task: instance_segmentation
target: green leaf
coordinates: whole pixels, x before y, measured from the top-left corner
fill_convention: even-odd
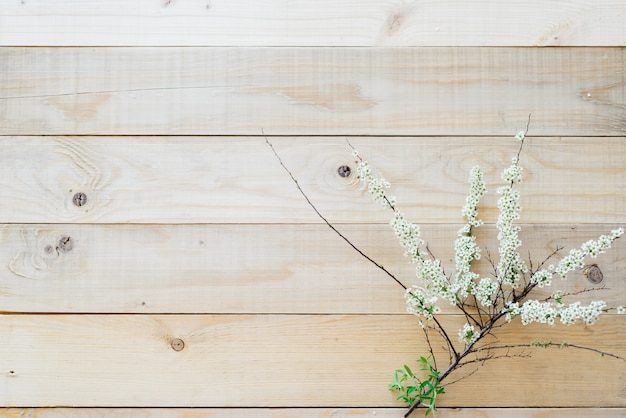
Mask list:
[[[411,370],[408,366],[409,365],[404,365],[404,369],[405,369],[409,376],[414,376],[413,372]]]

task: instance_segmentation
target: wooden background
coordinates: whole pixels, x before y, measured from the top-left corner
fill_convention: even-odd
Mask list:
[[[449,262],[471,167],[480,163],[492,193],[499,184],[499,171],[517,151],[513,136],[533,114],[522,163],[526,178],[521,186],[524,253],[539,261],[559,245],[571,247],[626,223],[626,4],[621,0],[333,1],[153,0],[67,1],[15,0],[0,2],[0,373],[0,417],[33,417],[400,417],[404,409],[386,389],[394,370],[427,350],[414,318],[404,313],[403,290],[353,251],[316,218],[265,143],[264,131],[318,209],[358,246],[410,284],[413,274],[386,224],[390,214],[374,206],[354,175],[339,177],[338,167],[354,165],[346,138],[390,181],[405,213],[420,224],[433,252]],[[574,350],[536,350],[530,359],[513,358],[489,362],[476,373],[454,385],[441,400],[441,417],[626,417],[626,366],[621,362]],[[626,356],[626,316],[606,315],[594,327],[509,327],[500,335],[504,343],[526,343],[539,338],[590,345]],[[603,298],[614,306],[626,303],[626,242],[619,240],[613,250],[597,260],[605,279],[584,299]],[[481,237],[494,252],[495,195],[489,195],[481,208],[487,224]],[[578,271],[560,287],[571,292],[595,287]],[[452,326],[461,319],[447,314],[444,320]]]

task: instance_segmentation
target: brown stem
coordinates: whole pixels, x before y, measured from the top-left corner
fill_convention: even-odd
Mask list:
[[[382,265],[378,263],[353,244],[352,242],[333,226],[319,211],[315,205],[314,205],[300,186],[297,180],[286,166],[269,140],[265,137],[266,142],[276,157],[283,168],[287,173],[295,184],[298,190],[304,198],[310,207],[314,210],[318,217],[324,221],[328,227],[332,230],[351,247],[363,257],[384,272],[406,291],[408,287],[405,285]]]

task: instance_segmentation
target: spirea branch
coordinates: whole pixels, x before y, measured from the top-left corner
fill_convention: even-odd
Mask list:
[[[586,305],[579,301],[566,304],[565,300],[598,289],[586,289],[576,292],[555,291],[548,297],[534,298],[535,290],[553,286],[552,277],[567,278],[568,273],[586,267],[585,258],[594,258],[608,250],[614,241],[625,233],[621,227],[572,249],[555,264],[549,264],[564,248],[559,246],[536,265],[529,259],[527,264],[518,251],[522,243],[519,237],[520,195],[517,185],[521,183],[523,170],[520,161],[530,122],[530,114],[526,129],[515,135],[519,148],[510,165],[503,170],[501,178],[505,184],[497,189],[499,215],[496,223],[499,259],[495,259],[489,251],[485,250],[492,272],[485,276],[474,271],[473,263],[481,258],[483,250],[476,241],[475,230],[484,224],[478,216],[479,203],[487,190],[479,166],[470,170],[470,189],[461,213],[467,221],[458,232],[454,242],[455,256],[455,274],[447,275],[441,262],[431,252],[421,235],[420,226],[410,222],[400,210],[396,198],[387,194],[390,184],[384,178],[375,176],[368,163],[350,143],[357,165],[358,176],[375,202],[392,211],[391,227],[410,262],[416,265],[417,283],[409,287],[373,259],[365,254],[327,220],[313,204],[267,138],[265,140],[308,204],[330,228],[364,258],[383,271],[404,289],[408,312],[419,317],[419,324],[424,331],[429,357],[419,356],[420,373],[414,373],[408,365],[395,371],[395,379],[389,386],[391,390],[399,392],[397,399],[405,402],[408,407],[405,416],[409,415],[420,405],[425,407],[425,414],[436,413],[436,403],[439,396],[445,393],[444,388],[464,377],[456,378],[454,382],[443,384],[453,372],[470,364],[480,365],[487,361],[502,358],[530,356],[525,353],[512,354],[511,349],[543,347],[566,347],[593,352],[608,357],[624,360],[622,356],[595,348],[573,343],[533,342],[514,344],[485,344],[488,336],[497,340],[497,332],[518,317],[524,326],[534,322],[553,326],[558,321],[566,326],[581,322],[589,326],[594,324],[602,314],[614,310],[619,314],[626,313],[624,306],[610,307],[603,300],[595,300]],[[442,302],[450,305],[463,315],[467,322],[457,331],[458,343],[452,342],[453,331],[443,325],[439,318]],[[442,339],[449,358],[448,366],[441,371],[434,353],[431,330]]]

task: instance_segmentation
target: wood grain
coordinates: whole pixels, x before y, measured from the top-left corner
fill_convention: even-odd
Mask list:
[[[303,135],[510,135],[525,126],[529,113],[533,114],[532,134],[536,135],[623,136],[626,125],[624,49],[614,48],[191,48],[0,48],[0,135],[70,134],[215,135],[261,134]]]
[[[395,368],[410,362],[426,349],[413,318],[408,316],[384,316],[271,315],[251,316],[225,315],[208,316],[86,315],[2,315],[0,319],[0,364],[2,387],[0,402],[7,406],[93,406],[215,407],[245,406],[250,407],[345,406],[364,407],[399,406],[385,388]],[[485,407],[526,406],[530,398],[537,407],[624,407],[624,363],[579,350],[536,349],[532,358],[509,358],[485,363],[478,372],[455,384],[441,400],[441,406]],[[569,340],[626,355],[623,337],[626,327],[623,316],[609,316],[593,327],[526,327],[523,333],[518,325],[501,329],[500,343],[520,343],[535,339]],[[173,338],[183,339],[185,348],[175,352],[170,345]],[[446,326],[460,326],[463,317],[445,317]],[[603,385],[588,385],[599,375],[603,376]],[[482,396],[475,396],[478,386]]]
[[[324,225],[39,225],[4,225],[0,230],[0,305],[3,311],[24,312],[167,313],[373,313],[396,314],[405,312],[403,288],[363,258]],[[600,289],[575,297],[584,301],[602,299],[613,307],[623,305],[626,298],[626,240],[615,241],[614,248],[589,263],[597,262],[605,279],[595,286],[579,271],[572,272],[566,282],[556,278],[551,288],[538,290],[537,298],[547,297],[558,289],[564,292],[579,292],[585,289]],[[408,263],[390,228],[385,225],[336,225],[350,240],[367,254],[386,267],[408,286],[416,283],[414,267]],[[559,246],[565,246],[564,253],[586,241],[607,232],[612,225],[567,227],[526,225],[521,235],[523,257],[530,253],[535,266]],[[459,225],[427,225],[421,229],[431,251],[440,258],[449,275],[454,271],[453,240]],[[487,226],[484,231],[478,231],[479,242],[497,258],[496,229]],[[489,275],[491,270],[485,256],[476,266],[476,272]]]
[[[316,223],[322,222],[307,204],[262,137],[9,137],[0,137],[0,221],[7,223]],[[459,223],[463,221],[460,210],[469,191],[468,174],[473,165],[483,167],[488,192],[480,206],[480,216],[489,224],[497,220],[497,187],[504,185],[499,175],[518,151],[519,143],[509,136],[492,138],[456,137],[352,137],[348,140],[369,160],[373,169],[392,183],[391,193],[398,197],[399,207],[416,223]],[[525,180],[519,187],[522,195],[522,222],[548,224],[624,223],[626,214],[626,141],[624,137],[598,138],[528,137],[521,159]],[[345,137],[270,137],[274,147],[312,201],[331,223],[388,223],[391,213],[376,206],[357,179],[355,163]],[[74,204],[74,195],[84,193],[87,201],[81,206]],[[351,168],[351,176],[341,177],[337,170],[344,165]]]
[[[70,3],[39,0],[9,1],[0,3],[0,44],[30,46],[137,46],[414,46],[539,46],[558,45],[581,46],[623,46],[626,39],[623,22],[626,9],[623,2],[616,0],[577,0],[564,2],[556,0],[507,1],[487,0],[468,2],[450,0],[409,2],[390,0],[370,2],[319,0],[315,2],[271,0],[257,5],[242,0],[193,2],[165,0],[155,1],[144,0],[130,2],[115,0],[99,3],[83,0]]]
[[[120,418],[229,418],[238,418],[244,416],[251,416],[257,418],[341,418],[345,417],[364,418],[400,418],[406,410],[399,408],[274,408],[269,409],[257,408],[253,409],[247,408],[170,408],[166,409],[158,408],[8,408],[0,411],[0,418],[99,418],[107,417]],[[622,418],[626,412],[626,408],[470,408],[439,408],[437,416],[441,418],[570,418],[574,417],[595,418]],[[418,411],[416,416],[422,413]]]

